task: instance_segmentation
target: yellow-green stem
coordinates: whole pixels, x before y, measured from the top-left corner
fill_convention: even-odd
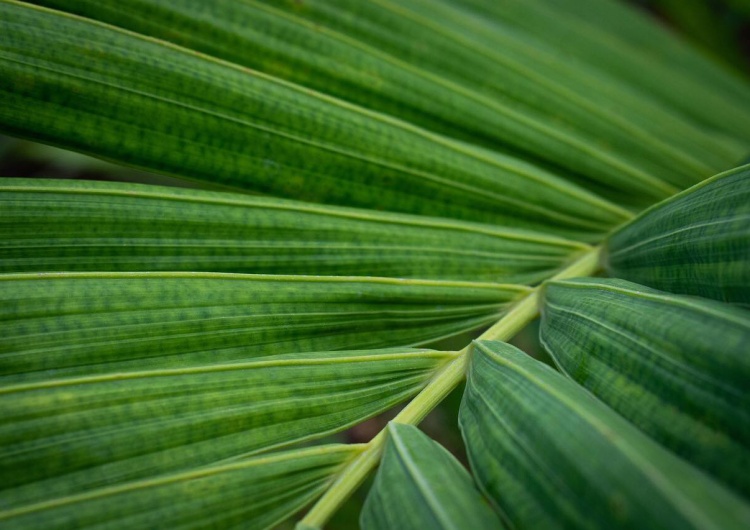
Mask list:
[[[329,488],[299,524],[298,529],[321,528],[365,479],[372,469],[376,467],[380,459],[386,439],[385,431],[380,431],[339,475]],[[468,346],[456,354],[458,355],[439,371],[425,387],[392,421],[399,423],[417,425],[464,379],[467,365],[469,360],[472,346]],[[480,336],[479,339],[508,341],[539,314],[539,286],[517,303],[495,324]],[[599,269],[601,247],[595,247],[552,278],[561,279],[592,275]]]

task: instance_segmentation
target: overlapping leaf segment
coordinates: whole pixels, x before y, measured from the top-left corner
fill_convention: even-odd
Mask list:
[[[519,528],[566,526],[732,528],[747,522],[748,404],[749,283],[750,182],[746,168],[700,182],[739,163],[750,150],[750,92],[745,82],[720,69],[634,12],[610,1],[360,0],[255,1],[48,0],[31,3],[1,0],[0,10],[0,126],[3,131],[193,181],[195,190],[129,184],[9,179],[0,183],[0,475],[0,523],[19,528],[149,527],[272,527],[322,495],[301,526],[320,527],[383,455],[383,464],[361,518],[364,528],[495,528],[503,521]],[[300,445],[344,429],[417,395],[397,420],[415,424],[460,380],[471,357],[460,420],[474,476],[413,427],[395,424],[366,445]],[[483,339],[506,339],[538,313],[542,306],[541,339],[567,378],[498,341],[483,341],[456,353],[421,348],[437,339],[496,323]],[[623,280],[569,278],[594,274],[605,239],[604,269]],[[631,220],[638,211],[696,183],[692,189]]]

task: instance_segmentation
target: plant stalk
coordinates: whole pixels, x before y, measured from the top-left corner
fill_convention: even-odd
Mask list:
[[[365,480],[368,475],[379,463],[386,439],[386,433],[383,429],[366,445],[365,449],[346,466],[323,495],[297,526],[297,530],[320,529],[335,512]],[[417,425],[464,379],[472,348],[471,343],[458,353],[455,358],[442,368],[414,399],[410,401],[392,421],[397,423]],[[539,315],[539,300],[541,286],[537,286],[527,295],[519,301],[496,323],[481,335],[478,340],[495,340],[508,341],[529,323]],[[597,246],[588,251],[566,268],[552,278],[554,280],[593,275],[600,267],[601,247]]]

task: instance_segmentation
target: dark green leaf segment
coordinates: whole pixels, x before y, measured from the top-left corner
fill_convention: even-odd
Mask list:
[[[605,254],[606,269],[612,275],[670,292],[696,295],[750,307],[750,191],[750,166],[743,166],[711,178],[651,208],[609,237]]]
[[[0,109],[0,123],[5,131],[152,170],[227,186],[306,200],[463,219],[531,228],[592,239],[629,218],[627,211],[570,182],[530,163],[456,141],[396,119],[258,72],[98,22],[9,0],[0,3],[0,95],[5,103]]]
[[[7,180],[0,184],[0,526],[12,528],[270,528],[323,494],[300,527],[320,526],[384,456],[361,520],[365,529],[429,529],[533,528],[743,530],[750,525],[750,509],[731,488],[749,494],[750,403],[748,399],[750,323],[741,305],[750,305],[750,170],[747,166],[698,183],[748,156],[750,97],[746,83],[715,66],[644,19],[611,0],[35,0],[0,0],[0,131],[237,193],[182,190],[121,184]],[[469,378],[459,417],[476,483],[447,452],[407,423],[417,424],[465,376]],[[508,340],[542,308],[542,339],[568,378],[502,342],[479,341],[456,354],[414,347],[494,323],[484,337]],[[388,429],[367,445],[302,447],[411,399]],[[596,274],[605,237],[605,268],[625,280],[543,280]],[[693,186],[636,217],[631,213]],[[713,474],[718,480],[668,452],[669,448]]]
[[[750,398],[747,387],[750,376],[750,313],[729,305],[693,297],[673,295],[621,280],[593,278],[551,282],[545,285],[540,334],[542,343],[563,371],[637,426],[667,447],[750,497],[750,479],[746,471],[750,465]]]
[[[460,530],[469,528],[479,530],[495,530],[502,526],[500,520],[477,490],[471,477],[456,459],[442,447],[412,425],[390,423],[386,431],[388,438],[379,470],[362,511],[360,522],[362,530],[418,530],[426,528],[440,530]]]
[[[558,21],[539,20],[538,8],[522,2],[506,2],[503,8],[479,7],[479,17],[465,8],[472,3],[425,0],[377,1],[344,0],[264,1],[137,0],[125,3],[114,0],[38,0],[34,2],[148,35],[280,78],[413,123],[426,129],[496,150],[509,150],[523,157],[556,166],[567,176],[574,174],[620,192],[618,199],[638,194],[655,199],[669,193],[670,186],[683,187],[738,162],[745,153],[742,116],[746,101],[732,93],[703,105],[729,117],[723,123],[733,140],[704,131],[671,106],[676,104],[627,85],[641,64],[633,64],[623,72],[606,72],[583,61],[559,60],[559,41],[553,44],[538,38],[557,29]],[[699,86],[696,93],[682,94],[682,100],[694,101],[705,95],[707,82],[693,75],[680,81]],[[549,26],[529,32],[512,16]],[[731,79],[730,75],[713,68],[711,78]],[[576,57],[588,53],[579,48]]]
[[[558,372],[504,342],[475,342],[460,414],[460,422],[472,469],[481,488],[515,527],[523,528],[647,528],[744,529],[750,517],[750,508],[729,490],[666,450],[578,385]]]
[[[651,98],[676,110],[707,130],[716,130],[741,140],[750,134],[750,117],[747,106],[750,100],[745,79],[729,71],[703,53],[699,53],[686,42],[665,31],[661,23],[623,2],[610,0],[543,0],[531,2],[524,0],[505,0],[501,3],[484,0],[457,0],[478,14],[504,22],[518,31],[523,30],[535,41],[557,49],[558,57],[572,57],[606,77],[617,78],[619,90],[628,91],[639,100]],[[641,120],[654,122],[663,120],[642,109],[639,116]]]

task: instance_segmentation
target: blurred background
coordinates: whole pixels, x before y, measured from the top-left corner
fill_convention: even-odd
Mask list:
[[[750,0],[628,0],[633,5],[713,58],[727,68],[750,78]],[[97,159],[24,140],[0,135],[0,177],[33,177],[125,181],[185,187],[206,187],[186,181],[119,166]],[[420,424],[422,429],[452,452],[461,461],[466,463],[464,448],[456,422],[463,388],[459,387]],[[396,409],[321,442],[365,443],[377,434],[399,410]],[[357,530],[359,511],[369,487],[367,482],[338,513],[326,528],[332,530]],[[533,323],[514,339],[513,343],[536,358],[551,363],[549,358],[538,343],[538,323]],[[441,350],[459,350],[476,337],[478,333],[459,335],[427,346]],[[279,526],[278,530],[292,530],[293,522]]]

